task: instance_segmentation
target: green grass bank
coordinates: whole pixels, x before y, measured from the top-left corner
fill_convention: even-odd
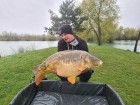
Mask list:
[[[89,82],[98,82],[105,83],[111,86],[121,97],[126,105],[140,105],[140,53],[136,53],[113,48],[106,46],[101,46],[89,45],[89,50],[91,54],[96,56],[102,60],[104,62],[102,67],[95,69],[95,71]],[[29,84],[32,76],[33,76],[33,74],[31,70],[33,66],[37,65],[41,63],[49,56],[57,51],[57,49],[55,48],[49,48],[45,49],[32,51],[27,52],[9,56],[2,58],[0,58],[0,105],[8,105],[9,103],[19,91]],[[48,74],[47,77],[51,80],[58,79],[58,77],[53,74]]]

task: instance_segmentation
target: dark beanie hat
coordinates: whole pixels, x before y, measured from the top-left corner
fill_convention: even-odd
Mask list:
[[[59,30],[59,33],[60,35],[64,33],[69,34],[73,34],[73,31],[71,26],[67,24],[66,24],[62,26],[61,26]]]

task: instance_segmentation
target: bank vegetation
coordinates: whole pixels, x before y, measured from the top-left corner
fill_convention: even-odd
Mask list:
[[[28,34],[19,34],[11,32],[5,32],[7,31],[3,32],[0,34],[0,41],[55,41],[59,39],[59,36],[56,36],[48,34],[49,35],[44,34],[40,35]]]

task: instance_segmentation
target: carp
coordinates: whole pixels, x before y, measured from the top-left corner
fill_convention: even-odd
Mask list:
[[[101,66],[103,62],[99,59],[96,57],[85,51],[79,50],[67,50],[63,51],[57,52],[48,57],[44,62],[37,67],[31,70],[35,73],[35,81],[36,85],[39,85],[41,81],[45,76],[45,74],[51,72],[53,70],[55,70],[58,76],[64,77],[68,79],[67,80],[72,84],[75,84],[76,80],[76,77],[79,75],[85,70],[89,68],[92,68]]]

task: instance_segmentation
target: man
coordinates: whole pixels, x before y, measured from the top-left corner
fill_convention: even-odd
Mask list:
[[[58,45],[58,51],[69,50],[81,50],[89,52],[88,51],[88,47],[86,41],[85,41],[79,37],[74,34],[71,26],[67,24],[65,25],[64,25],[60,28],[59,33],[60,31],[60,37],[63,37],[59,40]],[[85,72],[84,72],[80,75],[79,76],[79,81],[84,82],[88,82],[88,80],[89,80],[91,76],[94,71],[92,69],[90,70],[85,70]],[[58,76],[62,81],[67,81],[67,79],[62,77]]]
[[[70,25],[64,25],[60,28],[59,32],[60,30],[60,36],[61,38],[58,43],[58,51],[71,50],[81,50],[89,52],[88,51],[88,47],[86,41],[85,41],[79,37],[74,34],[72,29]],[[91,69],[90,70],[86,70],[81,74],[79,76],[79,81],[84,82],[88,82],[88,80],[89,80],[91,76],[94,71]],[[62,77],[58,76],[62,81],[67,81],[67,78]],[[53,70],[52,73],[57,74],[55,70]],[[34,78],[36,77],[33,77],[32,80],[32,82],[34,82]],[[37,67],[33,67],[33,71],[35,68]],[[46,80],[47,80],[47,78],[43,78]]]

